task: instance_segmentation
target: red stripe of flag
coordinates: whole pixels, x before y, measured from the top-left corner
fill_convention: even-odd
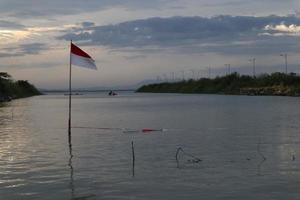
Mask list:
[[[71,44],[71,53],[76,55],[88,58],[90,58],[92,57],[78,47],[72,43]]]

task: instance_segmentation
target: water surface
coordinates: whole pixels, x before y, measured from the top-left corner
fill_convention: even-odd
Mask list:
[[[299,135],[300,125],[300,98],[284,97],[260,97],[209,95],[149,94],[122,93],[118,96],[110,97],[103,93],[90,93],[80,96],[73,96],[72,125],[77,128],[72,128],[72,152],[69,148],[67,133],[68,102],[66,95],[48,95],[17,100],[11,102],[0,108],[0,199],[141,199],[145,200],[156,199],[231,199],[256,199],[260,200],[273,199],[300,199],[300,139]],[[135,177],[132,177],[132,165],[131,140],[135,144]],[[140,132],[142,128],[163,129],[163,132]],[[185,151],[178,154],[178,164],[174,156],[179,146]],[[194,162],[190,155],[200,158],[202,162]]]

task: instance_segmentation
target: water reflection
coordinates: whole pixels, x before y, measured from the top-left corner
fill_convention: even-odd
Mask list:
[[[94,197],[96,196],[92,194],[90,195],[76,197],[75,192],[74,172],[73,162],[74,154],[73,156],[72,142],[72,138],[71,134],[69,134],[68,139],[69,153],[69,157],[68,164],[70,171],[70,181],[69,185],[71,192],[71,200],[86,200],[90,198]]]
[[[22,188],[28,187],[28,181],[26,175],[32,168],[28,166],[29,161],[35,156],[33,152],[36,147],[32,145],[33,138],[32,140],[33,135],[26,124],[28,123],[26,118],[21,117],[24,115],[26,103],[26,99],[25,101],[16,101],[4,104],[0,104],[0,172],[0,193],[1,199],[8,199],[10,198],[21,199],[17,196],[21,194],[16,192],[12,193],[8,191],[14,190],[18,191]]]
[[[73,108],[78,110],[74,116],[74,125],[89,127],[131,127],[135,129],[146,127],[163,127],[170,128],[168,132],[156,134],[134,134],[136,153],[136,170],[139,174],[133,180],[130,176],[130,161],[131,156],[128,152],[129,141],[128,136],[117,130],[82,129],[73,131],[73,141],[68,142],[65,120],[67,111],[64,97],[46,96],[20,101],[14,101],[15,105],[19,102],[21,107],[15,106],[13,111],[10,107],[0,108],[0,199],[69,199],[73,200],[88,199],[196,199],[200,196],[204,199],[300,199],[297,190],[300,175],[299,166],[299,124],[300,114],[299,110],[300,102],[296,99],[282,99],[279,103],[264,98],[209,96],[169,96],[141,97],[137,96],[110,99],[106,98],[87,98],[88,96],[77,97]],[[183,170],[177,170],[174,156],[176,148],[181,146],[189,156],[180,151],[178,155],[178,167]],[[283,104],[287,111],[278,112],[275,108]],[[285,113],[293,113],[289,119]],[[281,193],[282,197],[277,197]]]
[[[75,199],[74,198],[74,191],[75,193],[74,184],[74,170],[72,162],[73,156],[72,147],[71,136],[70,134],[68,139],[69,145],[69,160],[68,165],[70,169],[70,182],[71,196],[71,200]]]

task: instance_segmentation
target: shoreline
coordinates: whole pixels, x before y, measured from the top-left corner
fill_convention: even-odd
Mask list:
[[[42,93],[33,85],[26,80],[13,80],[11,76],[8,73],[4,72],[0,72],[0,102],[8,102],[12,100],[22,98],[29,97],[37,95],[42,95]]]
[[[41,93],[42,94],[36,94],[27,96],[19,97],[14,98],[10,96],[6,96],[0,95],[0,103],[4,103],[13,101],[14,100],[26,98],[30,98],[31,97],[45,95]]]
[[[182,94],[193,95],[191,94],[198,95],[217,95],[234,96],[258,96],[281,97],[300,97],[300,94],[294,95],[286,95],[270,94],[253,94],[235,93],[196,93],[180,92],[148,92],[140,92],[136,91],[136,93],[141,93],[158,94]]]
[[[250,76],[246,75],[240,75],[237,73],[233,73],[229,75],[218,77],[212,79],[204,78],[197,80],[192,80],[192,79],[185,81],[185,80],[178,82],[165,82],[145,85],[136,90],[136,92],[165,93],[171,93],[194,94],[212,94],[235,95],[260,96],[287,96],[296,97],[300,96],[300,76],[295,74],[285,74],[277,72],[269,75],[265,74],[255,77]]]

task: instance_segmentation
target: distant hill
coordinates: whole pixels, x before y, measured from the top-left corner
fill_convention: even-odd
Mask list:
[[[212,78],[214,79],[203,78],[199,80],[192,80],[176,82],[171,83],[169,82],[160,83],[144,85],[137,90],[137,92],[165,93],[194,93],[217,94],[224,94],[247,95],[267,95],[290,96],[300,96],[300,76],[294,73],[286,74],[277,72],[270,74],[264,74],[254,77],[246,75],[240,75],[237,73],[233,73],[229,75],[220,77]]]
[[[0,102],[7,101],[14,99],[28,97],[41,94],[35,87],[27,81],[25,80],[20,80],[16,81],[12,80],[12,78],[8,73],[4,72],[0,72]]]

